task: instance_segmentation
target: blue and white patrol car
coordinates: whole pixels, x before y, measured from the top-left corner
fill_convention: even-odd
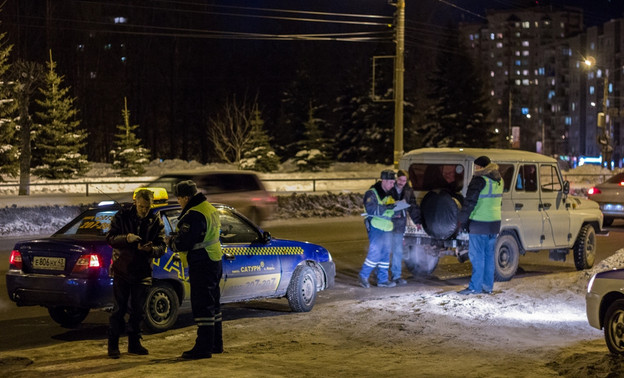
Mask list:
[[[6,277],[9,298],[21,306],[39,305],[47,308],[52,319],[63,326],[73,326],[82,322],[91,309],[105,309],[113,306],[112,279],[109,274],[112,250],[105,237],[113,217],[120,208],[119,203],[109,203],[88,209],[48,238],[17,242],[10,256],[10,267]],[[221,227],[220,239],[223,251],[222,303],[245,301],[254,299],[286,297],[292,311],[307,312],[313,308],[318,291],[333,287],[335,279],[335,265],[329,252],[321,246],[310,243],[276,239],[231,207],[214,203],[220,215]],[[153,262],[153,284],[147,298],[146,327],[157,333],[171,328],[176,322],[180,305],[191,297],[186,264],[168,249],[165,255]],[[166,191],[157,191],[156,204],[151,211],[160,212],[168,236],[174,231],[181,211],[180,206],[164,199]]]

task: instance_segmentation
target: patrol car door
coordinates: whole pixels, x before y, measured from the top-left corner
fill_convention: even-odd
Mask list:
[[[544,240],[543,234],[544,224],[544,215],[540,205],[540,198],[537,183],[537,164],[532,163],[518,165],[518,170],[513,178],[512,193],[513,210],[515,215],[514,219],[518,222],[519,227],[517,227],[524,245],[528,249],[534,249],[542,247]]]
[[[555,164],[544,163],[539,166],[540,205],[544,215],[544,234],[546,239],[544,246],[550,248],[568,246],[570,236],[570,218],[569,209],[566,205],[565,196],[563,192],[563,186],[559,171]]]
[[[274,295],[281,280],[281,263],[278,255],[271,253],[270,242],[265,240],[258,229],[245,220],[225,208],[219,209],[221,225],[221,234],[220,238],[224,255],[223,262],[222,301],[227,302]]]

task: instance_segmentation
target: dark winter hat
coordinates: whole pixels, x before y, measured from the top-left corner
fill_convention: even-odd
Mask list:
[[[483,167],[485,167],[491,163],[491,160],[486,156],[481,156],[474,160],[474,164]]]
[[[197,192],[197,187],[195,183],[191,180],[186,180],[178,183],[175,187],[175,195],[178,197],[190,197],[194,196]]]
[[[381,173],[381,179],[384,180],[394,180],[396,179],[395,172],[392,170],[383,170]]]

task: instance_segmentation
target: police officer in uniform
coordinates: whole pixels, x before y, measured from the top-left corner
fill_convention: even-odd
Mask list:
[[[182,358],[189,359],[211,358],[212,354],[223,353],[222,328],[222,316],[220,308],[220,282],[222,275],[222,252],[219,239],[220,229],[220,223],[218,211],[207,200],[204,194],[197,192],[196,184],[189,179],[176,184],[175,193],[182,210],[174,237],[170,240],[171,248],[175,251],[187,251],[187,258],[189,270],[189,278],[191,290],[191,305],[194,319],[198,327],[196,341],[194,347],[190,350],[183,352]]]
[[[491,162],[487,156],[481,156],[474,160],[475,171],[468,187],[462,208],[457,216],[461,228],[467,228],[469,232],[469,250],[468,254],[472,265],[472,275],[468,287],[458,292],[463,295],[484,293],[491,294],[493,289],[495,268],[495,244],[501,225],[501,207],[504,184],[498,169],[498,165]]]

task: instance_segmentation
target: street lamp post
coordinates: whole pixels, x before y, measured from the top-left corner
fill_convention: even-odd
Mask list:
[[[607,125],[606,119],[607,111],[608,87],[609,83],[608,76],[608,70],[602,67],[603,71],[603,86],[602,111],[597,113],[597,124],[598,130],[597,141],[602,150],[602,163],[603,167],[606,161],[607,165],[607,169],[611,169],[611,156],[613,149],[610,142],[610,135]],[[593,67],[599,68],[597,67],[595,58],[591,57],[587,57],[584,61],[584,63],[588,68]]]

